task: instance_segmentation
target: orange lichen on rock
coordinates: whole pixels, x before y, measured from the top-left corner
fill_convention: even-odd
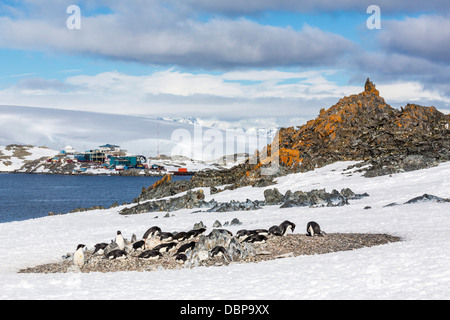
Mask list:
[[[365,89],[364,93],[371,94],[376,94],[374,95],[379,96],[379,92],[375,87],[375,85],[371,82],[369,78],[367,78],[367,80],[365,84]]]
[[[156,188],[160,185],[164,183],[169,182],[172,180],[172,176],[171,175],[167,174],[160,180],[159,180],[152,185],[148,188],[147,187],[147,191],[149,191],[155,188]]]
[[[282,164],[288,167],[290,167],[294,165],[297,165],[300,161],[300,153],[298,150],[281,148],[279,151],[279,159]]]

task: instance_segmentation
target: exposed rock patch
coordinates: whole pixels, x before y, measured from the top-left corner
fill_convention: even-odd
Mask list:
[[[341,190],[341,193],[334,189],[331,193],[327,193],[324,189],[305,192],[299,191],[293,192],[288,190],[284,196],[276,189],[266,189],[264,192],[265,201],[256,200],[236,201],[232,200],[228,202],[218,202],[213,199],[209,201],[205,201],[205,196],[202,190],[193,191],[189,190],[183,196],[151,201],[147,201],[121,210],[119,214],[126,215],[137,214],[151,212],[158,212],[165,211],[169,212],[181,209],[191,209],[195,208],[204,209],[208,212],[221,212],[242,211],[257,210],[266,205],[281,205],[280,208],[298,207],[305,206],[311,207],[336,206],[341,206],[349,204],[348,200],[359,199],[369,194],[356,194],[348,188]],[[163,186],[161,191],[164,192]]]
[[[177,263],[173,253],[162,254],[161,259],[154,260],[139,259],[137,253],[128,255],[125,260],[108,260],[99,255],[95,256],[90,252],[85,253],[87,263],[80,269],[74,268],[72,260],[64,260],[57,263],[46,264],[20,270],[19,273],[56,273],[79,272],[87,273],[94,272],[141,271],[141,272],[171,269],[190,268],[200,266],[225,266],[234,263],[243,263],[258,262],[305,255],[324,254],[334,252],[352,250],[402,241],[399,237],[383,234],[355,234],[331,233],[321,237],[311,237],[301,234],[289,234],[283,237],[269,236],[265,244],[248,245],[248,253],[244,259],[235,254],[233,260],[229,257],[219,256],[212,257],[208,251],[203,260],[193,260],[189,263]],[[225,235],[222,240],[214,243],[205,244],[202,248],[209,248],[220,243],[220,241],[227,241]],[[193,252],[192,257],[196,255]]]

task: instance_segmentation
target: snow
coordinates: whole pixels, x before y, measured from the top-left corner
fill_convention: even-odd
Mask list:
[[[22,157],[18,157],[14,156],[15,147],[10,148],[7,151],[7,146],[0,146],[0,172],[12,172],[21,168],[27,161],[31,161],[39,159],[45,157],[50,157],[55,156],[58,152],[54,150],[45,147],[27,146],[20,146],[25,151],[30,154]]]
[[[205,191],[208,200],[214,197],[217,201],[262,199],[265,188],[277,187],[282,193],[289,189],[293,191],[325,188],[329,191],[349,187],[356,193],[368,193],[369,197],[350,201],[350,205],[339,207],[279,209],[279,206],[267,206],[260,210],[243,212],[208,213],[202,212],[191,214],[192,210],[173,211],[173,217],[162,218],[165,213],[152,213],[121,217],[118,212],[122,207],[112,209],[54,216],[25,221],[0,224],[0,249],[2,253],[0,268],[0,299],[201,299],[280,299],[450,299],[450,255],[448,250],[450,235],[450,203],[436,203],[430,202],[384,207],[393,201],[401,204],[412,198],[428,193],[445,198],[450,198],[450,161],[429,169],[373,178],[364,178],[360,174],[345,169],[353,163],[341,162],[310,172],[280,177],[277,185],[264,188],[247,187],[212,195]],[[144,272],[44,274],[17,274],[19,269],[45,263],[56,262],[66,253],[75,251],[78,244],[83,243],[91,248],[95,243],[113,240],[118,229],[128,240],[134,232],[139,238],[150,226],[157,225],[166,231],[190,230],[196,222],[203,221],[210,229],[215,220],[230,221],[236,217],[244,224],[227,228],[233,232],[243,228],[267,228],[288,219],[297,225],[295,232],[304,233],[308,221],[317,221],[325,232],[386,233],[402,237],[403,241],[364,249],[320,255],[302,256],[251,264],[234,264],[230,266]],[[370,205],[370,210],[363,209]]]

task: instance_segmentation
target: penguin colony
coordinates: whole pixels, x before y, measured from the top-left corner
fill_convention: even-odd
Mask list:
[[[130,242],[123,237],[121,231],[117,231],[115,239],[109,243],[96,243],[93,249],[93,256],[99,256],[105,259],[114,260],[134,258],[148,260],[157,260],[165,256],[173,257],[174,261],[185,266],[191,266],[188,262],[193,260],[202,261],[211,258],[222,257],[226,260],[232,260],[237,251],[242,259],[244,253],[252,252],[254,245],[265,243],[268,237],[282,237],[294,232],[296,225],[289,221],[285,221],[278,225],[273,226],[268,229],[238,230],[235,236],[229,231],[224,229],[215,229],[205,236],[206,228],[202,228],[174,233],[164,232],[157,226],[149,228],[144,234],[141,239],[137,240],[134,234]],[[87,262],[83,252],[87,249],[85,245],[79,244],[73,256],[73,263],[80,268]],[[316,222],[312,221],[307,224],[306,236],[321,236],[325,234]],[[194,249],[199,249],[197,253]]]

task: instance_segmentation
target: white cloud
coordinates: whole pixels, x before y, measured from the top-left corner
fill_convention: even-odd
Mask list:
[[[156,0],[146,4],[141,1],[133,1],[132,6],[133,10],[117,3],[113,3],[114,13],[89,16],[82,15],[82,30],[67,30],[65,22],[66,15],[50,10],[54,17],[48,13],[41,17],[34,16],[17,19],[5,16],[0,17],[0,47],[10,48],[28,49],[90,55],[99,57],[151,64],[165,64],[213,68],[227,68],[241,66],[281,66],[299,65],[316,66],[334,64],[347,53],[355,49],[355,44],[339,35],[306,25],[301,30],[265,25],[243,18],[238,19],[212,18],[205,22],[185,15],[179,10],[169,10]]]
[[[403,20],[397,20],[385,21],[382,32],[380,35],[380,42],[388,52],[395,52],[407,55],[413,57],[423,58],[433,62],[446,63],[450,63],[450,18],[437,15],[424,15],[412,18],[410,17]]]
[[[422,84],[418,82],[397,82],[399,83],[394,83],[377,85],[377,88],[384,97],[392,102],[397,104],[401,102],[403,106],[407,103],[423,103],[439,101],[442,103],[449,104],[450,102],[450,97],[445,96],[437,90],[428,89]]]
[[[292,72],[272,70],[229,72],[214,74],[181,72],[172,68],[146,75],[137,76],[116,72],[101,73],[93,76],[82,75],[69,77],[62,82],[39,79],[29,79],[9,88],[0,91],[0,100],[2,104],[56,108],[122,114],[131,114],[155,117],[163,116],[170,117],[195,117],[217,121],[227,121],[235,125],[258,126],[264,123],[273,126],[295,125],[288,119],[311,119],[316,117],[320,108],[327,108],[336,103],[341,97],[363,92],[363,82],[358,86],[340,85],[328,79],[340,71],[326,70],[322,71]],[[411,102],[428,105],[429,102],[449,104],[449,98],[435,90],[431,90],[416,82],[397,82],[375,83],[387,103],[404,104]]]

